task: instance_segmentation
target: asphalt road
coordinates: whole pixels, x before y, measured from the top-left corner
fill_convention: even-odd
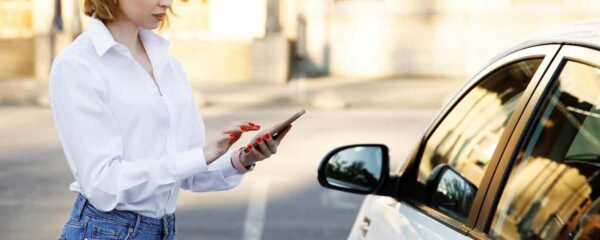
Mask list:
[[[318,184],[316,170],[323,156],[329,151],[339,146],[358,143],[383,143],[389,147],[393,170],[401,163],[437,112],[439,108],[427,107],[396,107],[392,108],[368,108],[337,110],[322,110],[307,108],[307,113],[298,120],[279,147],[278,153],[257,166],[256,170],[246,175],[240,186],[229,191],[198,193],[182,191],[178,199],[177,218],[177,239],[345,239],[350,229],[364,196],[325,189]],[[68,191],[68,185],[73,179],[57,137],[50,109],[33,107],[0,107],[0,195],[0,239],[56,239],[72,206],[75,195]],[[273,106],[259,108],[233,108],[212,107],[201,110],[207,127],[207,140],[219,133],[226,124],[235,120],[249,120],[267,127],[299,110],[288,106]],[[252,133],[244,136],[234,147],[241,146],[253,137]]]

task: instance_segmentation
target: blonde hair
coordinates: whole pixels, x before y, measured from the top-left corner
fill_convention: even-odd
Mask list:
[[[84,14],[90,17],[94,17],[94,16],[106,24],[113,21],[118,17],[121,12],[117,3],[118,0],[83,0],[83,10]],[[169,18],[168,13],[160,24],[158,29],[161,30],[169,24]],[[170,6],[168,9],[173,15],[177,16],[174,12]]]

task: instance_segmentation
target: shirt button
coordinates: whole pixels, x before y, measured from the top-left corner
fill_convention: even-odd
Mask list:
[[[128,231],[130,233],[134,232],[133,231],[133,228],[129,228]]]

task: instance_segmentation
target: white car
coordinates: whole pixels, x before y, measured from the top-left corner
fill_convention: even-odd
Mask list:
[[[325,156],[318,170],[320,184],[324,187],[366,195],[348,239],[600,239],[600,19],[560,26],[533,36],[495,57],[458,92],[431,123],[421,140],[400,168],[390,173],[388,147],[381,144],[355,144],[336,148]]]

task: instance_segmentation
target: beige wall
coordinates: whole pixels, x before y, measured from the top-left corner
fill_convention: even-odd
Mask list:
[[[427,73],[431,66],[430,59],[432,48],[432,24],[427,7],[422,1],[353,1],[341,2],[334,5],[331,12],[331,74],[348,77],[384,77],[405,74],[409,75]]]
[[[529,34],[548,26],[574,21],[595,18],[600,15],[600,5],[597,1],[585,0],[581,1],[565,0],[542,1],[532,0],[510,1],[506,0],[484,1],[464,0],[462,1],[439,1],[435,8],[437,13],[434,19],[434,32],[432,41],[434,50],[432,58],[433,66],[432,71],[440,75],[471,76],[491,58],[501,51],[509,47]]]
[[[294,41],[297,37],[297,16],[302,13],[306,18],[307,49],[311,65],[318,70],[328,70],[331,75],[352,78],[374,78],[405,75],[449,76],[467,77],[471,75],[493,56],[528,34],[547,25],[597,17],[600,12],[600,1],[586,0],[491,0],[487,1],[471,0],[435,1],[409,0],[280,0],[280,20],[284,36]],[[174,10],[181,17],[171,17],[171,26],[161,33],[172,42],[172,54],[182,60],[192,81],[246,81],[252,79],[253,59],[260,59],[253,55],[253,43],[264,36],[267,0],[244,0],[188,1],[174,0]],[[0,0],[0,49],[10,49],[12,57],[3,56],[0,74],[7,76],[32,75],[42,79],[46,77],[50,65],[49,38],[49,26],[52,16],[53,1],[45,0]],[[70,25],[73,19],[74,1],[63,0],[63,12],[66,32],[57,39],[58,50],[69,44],[72,36]],[[80,13],[84,25],[88,19]],[[14,50],[18,44],[20,50]]]
[[[252,78],[251,70],[252,64],[251,60],[252,40],[264,35],[264,22],[265,0],[189,1],[175,0],[173,7],[178,16],[170,16],[170,26],[160,33],[171,41],[171,53],[183,63],[189,76],[192,81],[244,81]],[[0,49],[4,53],[0,58],[0,78],[11,80],[22,78],[27,79],[33,78],[46,79],[51,65],[50,56],[50,27],[55,1],[44,0],[16,1],[8,0],[0,3],[0,10],[12,14],[0,14]],[[74,36],[71,26],[76,17],[74,13],[75,1],[63,0],[62,12],[65,30],[62,34],[57,35],[55,52],[59,52],[69,45]],[[89,18],[80,11],[79,16],[84,30]],[[239,6],[238,10],[234,11],[228,6]],[[14,10],[23,10],[24,14]]]
[[[248,41],[226,41],[194,40],[180,40],[176,39],[171,41],[171,54],[181,61],[190,79],[193,83],[202,82],[233,82],[246,81],[251,79],[252,73],[251,50],[252,42]]]
[[[33,3],[30,1],[0,1],[0,81],[19,76],[30,76],[34,74],[34,56],[33,45],[34,29],[32,17],[33,13]]]
[[[182,2],[178,0],[173,5],[178,17],[172,17],[170,27],[161,33],[171,41],[171,54],[180,60],[183,64],[189,77],[192,82],[224,82],[247,81],[252,79],[252,39],[264,36],[266,0],[241,0],[195,1]]]
[[[521,0],[500,0],[480,1],[476,0],[434,1],[409,0],[355,1],[331,1],[328,12],[331,48],[331,74],[346,77],[385,77],[403,75],[447,76],[466,77],[472,75],[488,60],[498,53],[534,31],[550,25],[597,17],[600,12],[600,3],[596,1],[555,0],[551,1]],[[313,34],[310,39],[317,39],[326,34],[308,30]],[[321,28],[317,23],[308,28]],[[309,49],[320,49],[317,45]],[[315,58],[319,59],[318,55],[313,53]]]

